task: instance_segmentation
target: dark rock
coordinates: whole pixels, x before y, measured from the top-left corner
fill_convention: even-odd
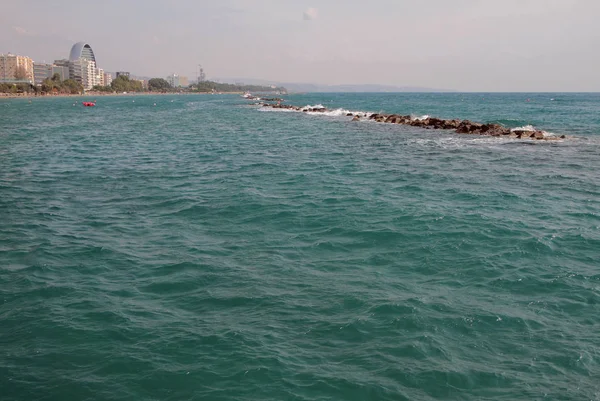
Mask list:
[[[347,113],[346,116],[353,116],[353,113]]]
[[[536,140],[540,140],[545,138],[545,137],[544,133],[540,131],[536,131],[533,136]]]
[[[472,122],[470,126],[470,133],[475,134],[479,134],[482,132],[483,124],[479,123]]]
[[[561,135],[560,138],[561,139],[566,139],[566,136],[565,135]]]
[[[429,118],[428,121],[428,126],[435,129],[443,129],[445,121],[437,118]]]
[[[352,120],[353,121],[360,121],[360,116],[356,115]]]
[[[460,122],[456,130],[457,133],[463,134],[467,134],[471,132],[471,122],[467,120],[463,120],[465,121]]]
[[[512,132],[516,134],[520,139],[524,139],[532,137],[535,135],[535,132],[527,130],[513,130]]]
[[[501,136],[510,134],[510,130],[509,130],[498,124],[485,124],[481,127],[480,131],[482,135],[497,136]]]
[[[452,120],[446,120],[444,127],[446,129],[454,129],[458,128],[461,122],[462,121],[454,119]]]

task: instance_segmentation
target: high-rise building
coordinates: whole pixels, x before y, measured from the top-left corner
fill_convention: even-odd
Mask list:
[[[84,42],[77,42],[71,49],[69,60],[69,70],[70,78],[75,80],[83,85],[84,89],[88,90],[97,84],[96,58],[90,45]]]
[[[104,82],[105,86],[107,86],[111,85],[113,78],[112,79],[112,74],[105,72],[104,75]]]
[[[35,85],[41,85],[43,81],[53,76],[53,64],[39,63],[34,62],[33,66],[34,70]]]
[[[182,76],[175,74],[170,74],[166,79],[172,87],[187,87],[189,84],[188,78],[184,76]]]
[[[34,62],[34,70],[35,84],[40,86],[45,79],[52,78],[54,74],[58,74],[61,81],[69,79],[69,67],[67,66],[61,66],[54,64],[38,63]],[[66,61],[68,65],[68,60],[57,60],[58,63]]]
[[[9,53],[7,54],[0,54],[0,82],[16,83],[22,82],[35,83],[33,61],[30,57],[15,55]]]
[[[61,59],[59,60],[55,60],[54,63],[55,66],[67,68],[67,70],[70,66],[70,61],[67,59]]]
[[[77,42],[72,48],[70,54],[69,60],[73,61],[82,58],[86,59],[90,61],[96,62],[95,55],[90,45],[84,42]]]
[[[96,69],[96,85],[103,86],[105,86],[105,77],[104,70],[100,68]]]
[[[52,76],[55,74],[59,74],[61,80],[63,81],[69,79],[70,79],[69,68],[70,67],[60,66],[56,64],[52,66]]]

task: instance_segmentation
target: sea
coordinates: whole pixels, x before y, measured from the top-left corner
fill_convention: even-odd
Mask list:
[[[0,99],[0,401],[134,400],[299,401],[358,400],[600,400],[600,93],[418,93],[342,94],[310,93],[284,96],[285,104],[326,106],[328,113],[307,113],[265,109],[237,95],[100,96],[95,107],[82,107],[83,98]],[[497,138],[368,121],[351,122],[347,112],[382,112],[499,123],[511,128],[531,126],[565,138],[554,142]]]

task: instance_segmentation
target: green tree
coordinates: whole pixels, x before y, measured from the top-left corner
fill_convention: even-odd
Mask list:
[[[52,77],[49,79],[54,82],[59,82],[60,84],[61,80],[61,77],[59,73],[54,73]]]
[[[82,84],[72,79],[68,79],[64,81],[63,80],[61,87],[62,91],[67,93],[74,94],[82,93],[84,89]]]
[[[16,83],[17,92],[20,93],[28,93],[32,91],[32,85],[29,83],[18,83],[17,85]]]
[[[131,80],[129,84],[129,91],[132,92],[139,92],[143,91],[143,83],[137,80]]]
[[[41,83],[42,92],[50,93],[51,92],[57,87],[57,84],[56,82],[51,80],[52,79],[46,79]],[[60,83],[58,84],[59,86],[60,84]]]
[[[129,77],[122,75],[120,75],[120,76],[116,78],[111,82],[111,86],[114,91],[119,92],[124,92],[129,91],[129,87],[130,81]]]
[[[113,88],[109,85],[110,86],[103,86],[97,85],[92,88],[93,91],[104,92],[113,92]]]
[[[153,78],[148,81],[148,87],[149,91],[166,91],[171,89],[172,88],[169,82],[162,78]]]
[[[131,80],[129,77],[121,75],[111,82],[111,86],[114,91],[119,92],[138,92],[143,91],[143,87],[142,82],[135,80]]]

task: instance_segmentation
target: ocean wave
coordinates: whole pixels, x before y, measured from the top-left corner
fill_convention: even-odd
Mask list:
[[[543,133],[546,136],[557,136],[558,134],[544,130],[537,129],[537,128],[532,125],[528,124],[530,125],[525,125],[520,127],[516,127],[511,129],[511,132],[520,131],[530,132],[534,132],[538,131]]]
[[[532,125],[527,125],[520,127],[516,127],[510,130],[513,132],[516,131],[524,131],[535,132],[536,130],[536,128]]]
[[[429,119],[430,117],[429,115],[415,116],[411,115],[411,118],[416,121],[423,121]]]
[[[290,112],[297,113],[301,113],[311,115],[315,115],[333,117],[341,117],[346,116],[349,114],[358,115],[364,118],[369,116],[373,114],[373,113],[361,111],[354,111],[341,108],[333,109],[328,109],[320,103],[315,105],[307,105],[298,109],[287,109],[283,108],[279,109],[274,109],[270,107],[266,107],[264,106],[259,108],[260,111]],[[312,110],[317,110],[320,109],[325,109],[327,110],[323,112],[311,111]]]

